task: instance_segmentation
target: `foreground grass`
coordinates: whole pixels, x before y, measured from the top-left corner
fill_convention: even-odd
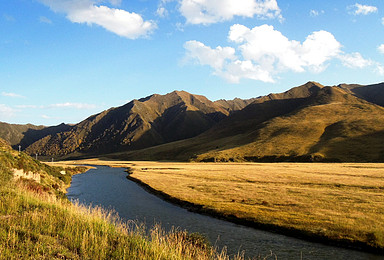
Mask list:
[[[179,163],[135,162],[129,166],[134,170],[131,176],[155,189],[180,200],[203,206],[203,210],[216,212],[223,216],[239,219],[277,230],[281,229],[290,232],[303,234],[307,237],[333,241],[346,245],[362,246],[367,248],[382,250],[384,249],[384,164],[302,164],[292,163],[270,164],[252,164]]]
[[[20,184],[16,188],[10,186],[1,188],[0,205],[0,258],[5,259],[34,259],[38,258],[49,259],[175,259],[228,259],[225,254],[218,254],[204,243],[185,232],[176,231],[165,234],[159,227],[149,231],[150,235],[145,235],[145,230],[134,223],[124,223],[118,220],[114,215],[99,208],[86,208],[57,199],[50,195],[33,193]]]
[[[165,233],[159,226],[147,231],[144,227],[133,222],[123,222],[114,214],[99,208],[86,207],[70,203],[62,194],[61,189],[65,188],[67,177],[63,181],[60,172],[61,168],[56,168],[44,165],[23,154],[18,153],[3,144],[0,150],[0,259],[159,259],[230,259],[224,251],[218,252],[207,243],[203,237],[197,234],[189,234],[183,231],[175,230]],[[30,171],[41,176],[41,182],[22,178],[15,180],[13,173],[15,165],[20,170]],[[243,259],[241,255],[233,257],[233,259]]]

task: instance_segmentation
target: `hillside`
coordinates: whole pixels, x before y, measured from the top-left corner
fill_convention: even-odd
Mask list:
[[[182,231],[174,230],[166,233],[158,227],[147,231],[149,235],[145,235],[143,226],[132,222],[131,224],[122,221],[113,213],[97,207],[91,208],[70,203],[61,190],[69,183],[71,174],[85,169],[81,168],[65,168],[66,175],[61,173],[64,169],[57,167],[51,167],[35,160],[24,153],[20,153],[12,149],[4,140],[0,139],[0,259],[161,259],[230,259],[226,252],[218,252],[199,236]],[[24,176],[18,179],[14,176],[20,171]],[[64,181],[60,178],[64,176],[68,176]],[[33,178],[29,176],[39,176],[39,178]]]
[[[0,138],[6,141],[15,148],[19,148],[16,146],[20,145],[22,149],[26,148],[33,143],[48,135],[56,134],[56,133],[68,130],[70,126],[65,124],[61,124],[57,126],[48,127],[42,126],[38,126],[30,124],[23,125],[19,124],[9,124],[4,122],[0,122]]]
[[[24,137],[24,133],[28,132],[29,131],[36,131],[40,130],[44,128],[44,126],[37,126],[30,124],[23,125],[15,124],[9,124],[4,122],[0,122],[0,138],[1,138],[9,143],[9,144],[14,145],[18,145]]]
[[[221,102],[215,103],[200,95],[193,95],[183,91],[175,91],[165,95],[154,95],[138,100],[134,100],[123,106],[106,110],[99,114],[94,115],[65,131],[55,134],[48,135],[28,147],[26,151],[32,154],[38,153],[42,155],[59,156],[77,153],[98,154],[110,153],[110,152],[140,149],[196,136],[207,130],[227,116],[234,110],[243,108],[249,101],[233,100],[225,104]]]
[[[346,90],[360,98],[361,98],[375,104],[377,104],[381,106],[384,106],[384,83],[380,83],[378,84],[368,85],[366,86],[354,84],[341,84],[337,86],[339,87]]]
[[[110,157],[121,159],[148,160],[246,161],[350,161],[369,162],[384,161],[384,148],[381,142],[384,130],[383,125],[384,83],[365,86],[353,84],[342,84],[329,88],[313,81],[283,92],[245,100],[240,99],[211,101],[204,96],[191,94],[184,91],[176,91],[163,95],[155,94],[138,100],[134,100],[120,107],[112,108],[92,116],[73,126],[63,125],[37,130],[29,129],[19,141],[29,154],[38,154],[43,156],[67,158],[71,157],[108,155]]]
[[[384,145],[382,141],[384,137],[384,108],[360,98],[354,93],[342,87],[325,87],[313,81],[280,94],[273,94],[259,98],[242,110],[233,114],[206,132],[194,138],[137,151],[112,155],[115,158],[152,160],[173,158],[179,160],[214,161],[357,161],[361,162],[372,161],[384,161]],[[374,85],[370,91],[376,90]]]

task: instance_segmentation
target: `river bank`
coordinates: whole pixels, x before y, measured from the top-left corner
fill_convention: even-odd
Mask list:
[[[384,165],[380,164],[223,164],[198,164],[139,162],[135,162],[132,167],[133,173],[129,175],[129,179],[135,181],[157,196],[195,212],[205,214],[240,224],[304,239],[311,241],[383,254],[383,230],[384,196],[382,192],[384,181],[383,169]]]
[[[84,168],[64,168],[52,167],[33,159],[24,153],[14,151],[0,140],[0,259],[151,259],[218,259],[226,260],[230,258],[223,252],[218,252],[212,247],[206,245],[186,232],[177,230],[165,232],[159,227],[150,229],[148,235],[143,231],[141,226],[132,221],[128,222],[123,221],[113,212],[97,207],[85,206],[70,203],[62,191],[71,180],[71,177],[82,176],[74,173],[84,172]],[[232,259],[240,260],[244,258],[239,256]]]
[[[234,215],[230,215],[211,209],[207,208],[203,205],[199,204],[195,204],[172,196],[159,190],[153,188],[140,180],[128,175],[127,178],[136,183],[152,194],[153,194],[166,201],[172,203],[188,210],[189,211],[205,215],[231,222],[233,223],[271,232],[285,235],[301,239],[308,241],[351,249],[360,250],[373,253],[380,254],[384,253],[384,249],[372,247],[360,241],[340,240],[329,239],[328,237],[324,236],[315,235],[306,231],[264,223],[258,223],[251,219],[239,218]]]
[[[240,224],[308,240],[382,254],[384,241],[384,202],[384,196],[382,192],[384,185],[384,164],[321,164],[277,163],[273,164],[263,163],[182,163],[160,162],[134,162],[93,160],[81,162],[127,168],[132,168],[129,178],[143,186],[149,191],[166,200],[190,210],[228,220]]]
[[[291,260],[302,259],[330,259],[381,260],[381,256],[369,253],[311,242],[253,228],[189,211],[172,203],[167,202],[159,197],[148,192],[135,182],[127,179],[127,174],[123,168],[114,168],[98,165],[96,169],[92,169],[83,174],[73,176],[72,184],[67,195],[71,201],[78,201],[82,204],[91,206],[99,206],[104,208],[111,209],[126,221],[136,220],[140,223],[144,223],[147,228],[160,224],[165,231],[176,229],[185,230],[190,234],[197,232],[207,238],[210,243],[220,251],[225,248],[227,253],[231,257],[244,254],[244,259],[263,259],[268,256],[274,258]]]

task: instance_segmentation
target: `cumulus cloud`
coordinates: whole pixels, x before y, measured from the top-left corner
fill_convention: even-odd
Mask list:
[[[235,16],[247,17],[270,18],[277,18],[282,19],[281,12],[276,0],[244,0],[240,1],[236,0],[180,0],[180,7],[179,9],[181,13],[186,19],[188,24],[204,24],[206,25],[223,21],[231,20]]]
[[[363,68],[369,66],[378,65],[373,61],[363,58],[361,54],[357,52],[351,53],[344,53],[341,45],[330,32],[324,31],[316,31],[308,35],[303,42],[289,39],[272,26],[268,25],[257,26],[252,29],[240,24],[236,24],[230,27],[228,35],[228,40],[236,47],[221,47],[212,48],[197,41],[187,41],[184,46],[186,50],[186,58],[195,62],[201,65],[209,65],[213,70],[213,74],[221,77],[232,83],[238,83],[242,78],[246,79],[259,80],[265,82],[274,82],[277,75],[282,72],[291,71],[297,73],[307,72],[318,73],[324,71],[332,60],[339,60],[343,66],[350,68]]]
[[[364,5],[357,3],[356,4],[350,7],[350,8],[354,10],[353,13],[355,15],[367,15],[372,13],[376,13],[378,10],[378,8],[374,6]]]
[[[363,58],[361,54],[357,52],[353,52],[355,53],[340,55],[340,57],[339,57],[342,62],[343,65],[350,68],[363,68],[369,66],[373,64],[373,61],[369,60]]]
[[[235,49],[228,47],[224,47],[219,46],[215,49],[211,49],[210,47],[206,46],[202,43],[197,41],[189,41],[184,44],[184,47],[187,51],[187,55],[189,58],[196,59],[202,65],[208,65],[217,70],[221,70],[227,62],[230,62],[236,59],[235,53]]]
[[[120,36],[131,39],[135,39],[148,36],[157,26],[153,21],[144,21],[140,15],[133,12],[128,12],[121,9],[111,8],[101,5],[97,6],[94,0],[39,0],[44,4],[50,7],[53,11],[65,13],[70,21],[76,23],[85,23],[90,26],[94,24],[102,27]],[[113,5],[117,5],[122,2],[118,0],[109,0]]]
[[[228,36],[229,41],[237,44],[237,52],[242,55],[235,56],[235,49],[232,49],[230,56],[223,55],[223,52],[218,51],[226,48],[213,49],[201,43],[193,43],[200,48],[190,48],[191,42],[184,46],[187,50],[187,56],[197,61],[202,64],[211,66],[215,70],[215,74],[224,78],[231,82],[236,83],[242,78],[245,78],[270,82],[274,82],[274,75],[280,72],[288,70],[296,72],[302,72],[309,70],[315,72],[319,72],[325,69],[327,61],[339,55],[341,46],[331,33],[324,31],[315,32],[309,35],[303,43],[294,40],[290,40],[280,32],[275,30],[273,26],[265,25],[255,27],[251,29],[243,25],[235,24],[230,29]],[[201,59],[207,59],[209,57],[209,62],[205,62]],[[217,64],[213,59],[217,58]]]

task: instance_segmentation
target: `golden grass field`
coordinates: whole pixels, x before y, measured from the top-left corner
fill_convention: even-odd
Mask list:
[[[132,177],[141,181],[158,191],[162,192],[181,200],[204,206],[205,209],[213,210],[225,216],[232,215],[238,218],[248,220],[259,224],[272,225],[277,228],[299,230],[306,234],[337,241],[352,242],[360,242],[374,248],[384,248],[384,164],[367,164],[345,163],[340,164],[322,163],[205,163],[131,162],[109,162],[93,160],[86,163],[101,164],[107,164],[120,167],[131,167],[133,171]]]

